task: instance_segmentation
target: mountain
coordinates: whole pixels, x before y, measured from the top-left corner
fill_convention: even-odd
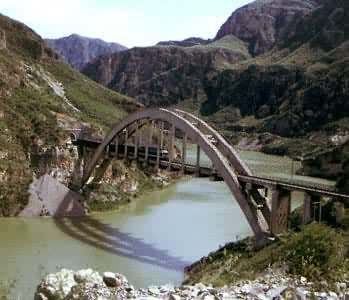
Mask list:
[[[162,41],[158,43],[157,42],[157,46],[173,46],[188,47],[200,45],[205,45],[211,42],[211,40],[208,40],[196,37],[192,37],[181,41]]]
[[[251,54],[255,55],[259,55],[272,49],[278,41],[284,39],[287,35],[292,34],[298,21],[311,14],[319,5],[320,0],[257,0],[235,11],[221,27],[214,39],[220,39],[227,35],[233,35],[248,43]]]
[[[99,56],[117,52],[123,51],[128,48],[124,46],[116,43],[109,43],[104,41],[100,39],[90,38],[84,37],[76,34],[72,34],[72,35],[65,37],[57,39],[47,39],[45,40],[47,44],[63,57],[65,61],[76,69],[80,70],[88,63],[92,61]]]
[[[204,97],[203,87],[204,81],[219,69],[224,69],[227,65],[231,65],[239,61],[251,58],[245,43],[232,36],[227,36],[221,40],[205,45],[200,45],[188,47],[168,46],[159,46],[143,48],[136,48],[106,56],[101,57],[86,66],[82,72],[94,80],[116,91],[136,97],[138,101],[150,106],[158,106],[169,105],[185,101],[190,101],[196,103],[201,102]]]
[[[64,183],[68,183],[77,155],[76,149],[69,147],[69,129],[93,128],[100,131],[108,128],[115,122],[124,116],[140,107],[133,99],[107,89],[90,80],[61,61],[56,53],[44,43],[40,36],[23,24],[0,14],[0,168],[0,216],[9,216],[18,214],[28,202],[29,185],[42,175],[49,174]]]

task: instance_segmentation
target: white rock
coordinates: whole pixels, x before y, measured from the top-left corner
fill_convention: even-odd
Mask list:
[[[215,300],[215,297],[212,295],[206,295],[201,299],[206,300]]]
[[[71,291],[72,287],[76,285],[76,281],[74,279],[74,272],[66,269],[62,269],[61,271],[54,274],[50,274],[46,276],[39,286],[36,295],[42,294],[42,296],[46,296],[47,298],[60,299],[64,299],[68,294]]]
[[[150,287],[148,288],[148,292],[149,292],[154,295],[159,295],[161,294],[160,290],[156,287]]]
[[[171,293],[173,294],[170,294],[169,300],[181,300],[181,297],[179,295],[175,294]]]
[[[116,287],[120,286],[120,280],[116,278],[116,274],[115,274],[111,272],[104,272],[103,275],[103,280],[105,284],[109,287]]]
[[[264,293],[262,286],[263,285],[256,283],[258,284],[245,284],[245,285],[241,287],[241,292],[245,293],[246,294],[256,295],[262,293]]]
[[[331,291],[328,293],[330,295],[326,298],[329,300],[337,300],[338,298],[337,294]]]
[[[296,295],[297,299],[302,300],[306,300],[308,295],[309,294],[311,293],[303,288],[297,288],[296,291]]]
[[[91,269],[82,269],[84,270],[80,270],[74,273],[74,280],[78,283],[94,284],[101,285],[103,284],[103,280],[99,273],[98,272]]]
[[[268,292],[266,294],[267,297],[271,299],[277,298],[278,297],[283,293],[286,291],[287,287],[288,286],[279,286],[281,287],[276,287],[272,289],[268,290]]]

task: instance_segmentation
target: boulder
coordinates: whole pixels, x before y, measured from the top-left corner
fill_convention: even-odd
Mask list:
[[[98,285],[102,285],[103,283],[104,277],[102,280],[102,278],[99,274],[99,273],[91,269],[83,269],[85,270],[80,270],[74,273],[74,280],[78,283],[89,284],[93,285],[97,284]]]
[[[50,274],[45,277],[41,283],[37,288],[37,292],[35,296],[35,300],[41,300],[49,299],[47,300],[56,299],[64,299],[68,295],[72,288],[72,287],[76,285],[76,281],[74,279],[74,271],[63,269],[59,272],[54,274]]]
[[[116,287],[120,286],[121,282],[117,279],[115,274],[111,272],[104,272],[103,275],[103,280],[105,284],[109,287]]]

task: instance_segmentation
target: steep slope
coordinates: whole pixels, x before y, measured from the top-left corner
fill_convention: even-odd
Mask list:
[[[244,43],[234,37],[225,37],[224,39],[207,45],[200,45],[189,47],[163,46],[144,48],[135,48],[122,52],[102,57],[88,65],[82,72],[96,81],[116,91],[130,95],[146,105],[157,106],[170,105],[184,101],[196,103],[196,107],[205,99],[205,95],[203,91],[203,82],[212,75],[210,74],[231,65],[238,61],[250,58],[248,51]]]
[[[74,70],[60,60],[55,52],[46,46],[42,39],[34,32],[23,24],[0,14],[0,168],[0,215],[15,215],[24,207],[28,199],[28,186],[34,178],[46,173],[53,175],[65,183],[71,171],[72,165],[72,160],[76,154],[72,149],[68,148],[66,142],[69,138],[69,134],[66,130],[70,128],[79,128],[87,126],[93,126],[98,130],[102,130],[130,112],[135,110],[140,106],[131,99],[100,86]]]
[[[109,43],[104,41],[100,39],[89,38],[81,36],[76,34],[72,34],[72,35],[65,37],[57,39],[47,39],[45,40],[47,44],[63,57],[65,61],[76,69],[80,70],[88,63],[92,61],[99,56],[109,54],[116,52],[122,51],[128,48],[124,46],[116,43]]]
[[[215,39],[220,39],[227,35],[234,35],[240,39],[248,43],[251,54],[255,55],[259,55],[272,49],[275,44],[286,36],[292,33],[297,23],[305,17],[313,12],[319,5],[319,0],[257,0],[235,11],[221,27],[217,34]]]

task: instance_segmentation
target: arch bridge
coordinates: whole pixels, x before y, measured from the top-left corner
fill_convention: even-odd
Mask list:
[[[322,195],[338,200],[339,211],[343,211],[343,201],[349,199],[349,195],[342,195],[331,191],[280,182],[264,178],[255,177],[249,168],[241,159],[237,151],[214,129],[205,122],[192,114],[178,109],[153,108],[135,112],[113,126],[111,130],[104,139],[89,138],[73,131],[72,138],[75,143],[83,142],[96,150],[89,155],[84,164],[83,173],[80,187],[83,188],[87,184],[100,181],[104,173],[112,160],[119,158],[140,160],[157,168],[164,167],[170,170],[179,170],[183,172],[218,176],[224,180],[238,203],[257,239],[261,239],[284,232],[288,227],[288,218],[291,206],[291,192],[299,190],[305,192],[303,222],[310,222],[313,212],[313,205]],[[197,144],[196,156],[196,163],[192,164],[186,163],[187,143]],[[200,150],[201,148],[212,162],[213,167],[209,168],[200,166]],[[269,199],[260,191],[267,189],[271,191]],[[183,142],[180,151],[175,143],[176,138]],[[175,157],[177,152],[181,152],[180,159]],[[131,145],[130,140],[134,141]]]

